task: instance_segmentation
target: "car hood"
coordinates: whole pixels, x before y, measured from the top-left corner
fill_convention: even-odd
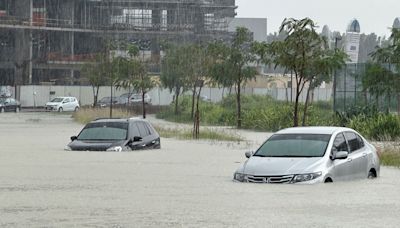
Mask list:
[[[250,175],[266,175],[264,176],[273,175],[283,175],[300,174],[304,173],[315,172],[316,167],[320,166],[323,161],[323,157],[299,158],[265,157],[261,157],[253,156],[248,159],[244,165],[243,173]]]
[[[126,140],[118,141],[106,141],[100,140],[102,141],[92,140],[75,140],[68,144],[68,146],[72,149],[70,150],[83,151],[105,151],[110,148],[116,146],[121,146],[125,145]]]

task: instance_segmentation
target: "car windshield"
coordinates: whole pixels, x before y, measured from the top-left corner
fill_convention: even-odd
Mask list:
[[[128,125],[128,123],[118,122],[102,122],[98,123],[91,123],[87,124],[83,130],[81,132],[78,137],[79,140],[123,140],[127,139]]]
[[[331,135],[325,134],[275,134],[268,139],[258,150],[253,156],[266,157],[320,157],[324,156],[326,149],[330,139]]]
[[[0,103],[3,103],[1,104],[5,103],[6,99],[7,98],[0,98]]]
[[[62,102],[63,100],[63,98],[55,98],[50,101],[52,102]]]

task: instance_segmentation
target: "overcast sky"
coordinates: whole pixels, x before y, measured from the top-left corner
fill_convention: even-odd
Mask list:
[[[369,34],[373,32],[379,36],[390,35],[390,31],[388,28],[392,26],[396,17],[400,17],[400,0],[336,0],[332,1],[320,0],[236,0],[238,17],[259,17],[268,19],[268,34],[279,30],[279,27],[284,18],[291,17],[298,19],[308,17],[312,19],[320,26],[319,31],[324,25],[328,25],[331,31],[336,31],[345,32],[347,26],[351,19],[355,18],[359,20],[361,28],[361,33]]]

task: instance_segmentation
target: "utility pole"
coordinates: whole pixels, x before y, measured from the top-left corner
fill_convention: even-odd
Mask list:
[[[336,111],[337,104],[336,103],[336,96],[337,80],[337,70],[335,69],[333,77],[333,110]],[[342,39],[340,36],[336,36],[335,39],[335,52],[337,51],[338,47],[337,48],[338,44],[338,41]]]

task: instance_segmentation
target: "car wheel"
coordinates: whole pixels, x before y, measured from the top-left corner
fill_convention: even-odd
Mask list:
[[[75,107],[74,111],[76,112],[79,111],[79,107]]]
[[[18,113],[20,112],[20,107],[16,107],[15,112]]]
[[[332,179],[328,177],[329,178],[325,179],[324,183],[332,183],[334,181]]]
[[[3,109],[2,107],[0,110],[0,113],[4,113],[5,111],[4,107]]]
[[[63,112],[63,108],[61,106],[58,110],[58,112]]]
[[[372,179],[376,178],[376,173],[372,170],[370,170],[368,174],[368,179]]]

